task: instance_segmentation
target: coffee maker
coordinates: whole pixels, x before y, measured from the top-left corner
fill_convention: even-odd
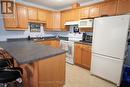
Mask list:
[[[87,34],[85,31],[82,36],[82,40],[83,42],[92,43],[92,34]]]

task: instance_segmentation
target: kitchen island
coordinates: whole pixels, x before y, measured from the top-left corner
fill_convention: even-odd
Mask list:
[[[61,49],[57,48],[52,48],[54,47],[38,44],[38,43],[33,41],[29,41],[25,40],[26,41],[14,41],[4,42],[0,42],[0,46],[6,50],[16,61],[18,65],[18,66],[22,67],[24,71],[23,75],[24,87],[63,87],[63,86],[65,83],[65,51]]]

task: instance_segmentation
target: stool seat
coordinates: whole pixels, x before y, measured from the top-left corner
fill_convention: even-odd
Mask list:
[[[18,72],[20,71],[0,71],[0,83],[4,83],[11,82],[21,77],[20,73]]]

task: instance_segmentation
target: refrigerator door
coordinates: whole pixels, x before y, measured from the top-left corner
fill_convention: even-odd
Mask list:
[[[127,33],[128,35],[129,22],[130,16],[128,15],[124,15],[122,16],[116,16],[108,17],[96,18],[94,22],[93,38],[92,51],[94,53],[96,53],[108,56],[110,57],[123,59],[124,57],[126,47]]]
[[[94,54],[92,56],[91,71],[91,73],[102,78],[112,82],[116,84],[117,84],[118,87],[120,84],[121,75],[123,63],[123,60],[117,59],[112,58],[103,56],[102,55]]]

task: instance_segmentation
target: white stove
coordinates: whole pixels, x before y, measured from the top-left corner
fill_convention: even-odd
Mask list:
[[[70,41],[74,41],[74,42],[82,40],[82,34],[76,33],[70,33],[68,36],[68,40]]]
[[[62,50],[63,49],[67,51],[66,54],[66,62],[72,64],[74,64],[74,42],[76,42],[82,40],[82,34],[76,34],[72,33],[68,35],[68,41],[62,40],[60,41],[61,43]]]

